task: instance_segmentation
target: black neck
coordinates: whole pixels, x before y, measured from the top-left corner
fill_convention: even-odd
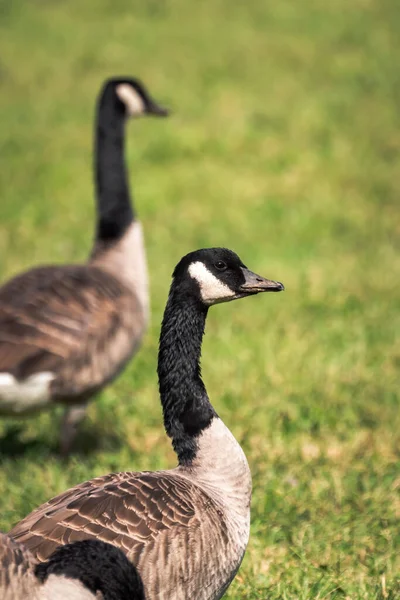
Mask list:
[[[197,437],[210,423],[212,419],[216,414],[209,401],[205,387],[201,377],[200,359],[201,353],[201,347],[207,313],[207,308],[191,295],[179,294],[172,287],[165,311],[161,330],[158,363],[159,386],[164,418],[164,423],[167,434],[172,438],[173,446],[178,456],[179,464],[189,465],[197,453]]]
[[[95,170],[98,212],[97,235],[97,241],[112,241],[120,239],[134,219],[134,214],[130,197],[128,180],[124,160],[124,128],[126,119],[122,102],[116,96],[114,90],[111,88],[106,90],[100,99],[97,113]]]

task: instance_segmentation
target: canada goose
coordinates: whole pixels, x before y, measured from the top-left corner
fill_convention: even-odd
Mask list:
[[[246,458],[239,444],[217,415],[209,400],[200,372],[201,345],[209,306],[263,292],[280,291],[284,289],[281,283],[263,278],[248,270],[236,254],[222,247],[195,251],[185,256],[175,269],[161,329],[158,363],[159,388],[166,432],[170,436],[179,461],[178,467],[167,471],[137,473],[129,472],[106,475],[78,485],[39,507],[15,526],[9,534],[26,545],[40,560],[45,560],[59,545],[86,538],[102,539],[121,548],[137,568],[141,575],[149,600],[215,600],[221,598],[239,568],[249,538],[251,486],[251,475]]]
[[[145,600],[143,585],[135,567],[131,564],[123,552],[114,546],[95,540],[86,540],[59,547],[45,563],[39,563],[27,549],[4,534],[0,534],[0,596],[2,600]]]
[[[95,168],[97,200],[97,227],[94,245],[89,262],[81,265],[45,266],[34,268],[10,280],[0,288],[0,415],[21,416],[62,403],[66,408],[61,433],[61,448],[64,453],[70,449],[78,423],[84,416],[88,399],[117,376],[138,347],[145,329],[148,317],[148,296],[146,263],[141,226],[135,215],[131,202],[124,160],[124,129],[127,116],[146,114],[163,116],[168,113],[154,101],[141,83],[134,79],[120,78],[106,81],[99,97],[97,111]]]

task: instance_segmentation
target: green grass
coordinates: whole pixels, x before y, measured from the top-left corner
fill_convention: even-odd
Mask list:
[[[0,274],[4,279],[34,264],[84,260],[91,245],[94,215],[91,167],[93,106],[98,89],[106,75],[137,74],[147,83],[156,97],[174,110],[169,121],[141,121],[129,125],[129,160],[137,207],[145,226],[152,291],[152,324],[141,351],[119,380],[93,403],[79,442],[80,450],[65,464],[56,456],[59,414],[47,414],[25,422],[1,421],[0,528],[5,530],[43,501],[82,480],[114,470],[172,467],[176,461],[162,427],[155,371],[158,332],[173,266],[184,253],[201,246],[225,245],[237,251],[250,268],[286,284],[286,293],[219,306],[210,310],[203,356],[204,377],[215,407],[245,449],[254,478],[251,537],[245,560],[226,597],[233,599],[394,599],[400,597],[400,527],[399,295],[400,94],[398,33],[400,16],[396,0],[316,0],[236,3],[225,0],[96,1],[0,0]]]

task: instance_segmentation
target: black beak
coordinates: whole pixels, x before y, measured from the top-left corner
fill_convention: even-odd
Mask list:
[[[245,268],[242,268],[242,271],[245,278],[245,282],[240,287],[241,291],[249,293],[272,292],[279,292],[285,289],[283,284],[277,281],[270,280],[262,277]]]
[[[169,115],[170,111],[167,109],[161,106],[152,100],[149,100],[146,108],[146,112],[153,115],[161,117],[165,117]]]

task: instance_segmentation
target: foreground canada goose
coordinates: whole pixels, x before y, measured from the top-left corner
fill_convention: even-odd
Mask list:
[[[201,345],[209,306],[263,292],[276,292],[285,289],[281,283],[262,278],[248,270],[237,255],[228,249],[215,248],[196,251],[184,256],[175,269],[161,329],[158,365],[159,385],[166,432],[170,436],[180,464],[170,471],[110,474],[78,485],[39,507],[13,528],[10,535],[27,546],[39,560],[45,560],[59,545],[86,538],[102,539],[120,547],[137,568],[142,578],[148,599],[213,600],[221,598],[239,568],[248,540],[250,519],[251,475],[246,458],[239,444],[217,415],[209,400],[200,372]]]
[[[39,563],[27,549],[4,534],[0,534],[0,600],[145,600],[143,585],[135,567],[130,563],[122,551],[111,545],[95,540],[87,540],[66,545],[57,549],[45,563]]]
[[[65,453],[70,449],[78,422],[84,417],[88,399],[117,376],[138,347],[145,329],[148,317],[148,294],[146,260],[141,226],[135,215],[130,198],[128,182],[124,162],[124,125],[127,117],[143,114],[166,115],[166,111],[153,101],[144,86],[135,79],[109,79],[105,84],[99,98],[97,113],[95,160],[97,203],[97,228],[93,252],[87,264],[81,265],[47,266],[35,268],[16,277],[0,287],[0,415],[21,416],[62,403],[67,408],[61,434],[61,448]]]

